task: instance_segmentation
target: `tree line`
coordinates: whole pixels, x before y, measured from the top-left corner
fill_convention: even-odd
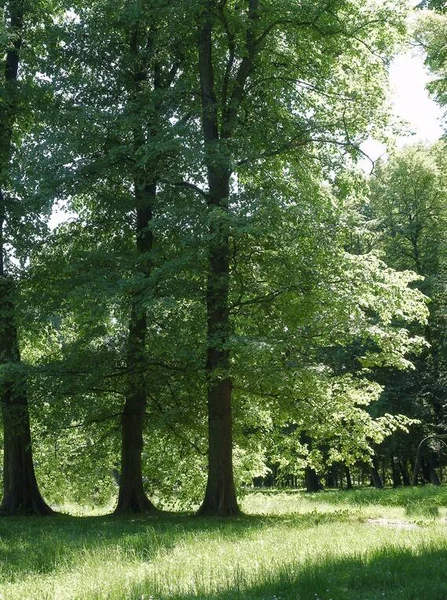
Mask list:
[[[274,471],[293,476],[305,469],[308,477],[325,465],[373,464],[381,449],[398,457],[393,444],[414,447],[415,432],[443,426],[443,145],[415,148],[393,156],[368,179],[357,168],[362,142],[370,136],[386,136],[388,131],[387,78],[389,61],[406,40],[406,2],[365,3],[358,0],[303,1],[159,0],[8,0],[1,9],[0,184],[0,375],[4,454],[2,514],[50,514],[66,497],[107,501],[118,483],[116,512],[156,512],[159,507],[199,506],[199,515],[238,515],[237,489]],[[56,206],[69,218],[52,229],[47,224]],[[418,35],[432,35],[432,28],[424,25]]]

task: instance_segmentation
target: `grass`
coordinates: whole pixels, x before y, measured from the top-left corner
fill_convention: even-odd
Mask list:
[[[7,600],[193,600],[382,600],[386,598],[394,600],[447,600],[447,525],[446,520],[447,488],[428,487],[394,490],[363,489],[348,492],[328,491],[313,495],[292,491],[271,491],[249,493],[242,504],[246,515],[233,520],[201,519],[187,515],[162,516],[154,518],[120,518],[104,515],[83,517],[61,516],[54,518],[11,518],[0,520],[0,598]]]

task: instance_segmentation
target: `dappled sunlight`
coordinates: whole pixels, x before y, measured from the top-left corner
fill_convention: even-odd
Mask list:
[[[393,489],[358,488],[351,490],[328,490],[312,494],[307,493],[301,490],[262,490],[262,492],[253,491],[245,497],[243,505],[245,511],[249,513],[278,515],[285,514],[294,514],[303,515],[314,511],[338,514],[348,511],[351,516],[356,515],[360,518],[385,516],[396,518],[412,518],[429,516],[432,518],[435,513],[439,518],[447,516],[447,486],[436,487],[428,485],[421,487],[412,487]]]
[[[162,594],[153,596],[154,600],[190,600],[195,599],[222,600],[344,600],[351,598],[358,600],[395,600],[399,599],[416,600],[427,597],[427,590],[430,590],[430,600],[444,600],[447,593],[447,585],[442,579],[442,571],[447,561],[447,551],[426,549],[423,553],[400,549],[391,552],[375,551],[366,556],[347,556],[342,559],[327,558],[317,562],[304,564],[301,568],[280,570],[275,576],[259,581],[248,587],[236,585],[219,593],[202,595],[190,594]]]
[[[413,29],[413,1],[165,0],[5,0],[0,11],[0,390],[2,430],[0,445],[0,600],[447,600],[447,432],[447,184],[446,139],[399,148],[404,124],[393,118],[391,80],[404,71],[406,49],[419,44],[434,78],[427,91],[446,109],[446,62],[447,14],[443,0],[419,0]],[[376,141],[387,154],[375,162],[364,153]]]
[[[326,493],[310,496],[303,493],[254,494],[246,498],[244,506],[258,507],[259,513],[228,520],[180,515],[155,517],[119,518],[114,516],[81,518],[62,516],[52,519],[16,519],[12,529],[10,521],[0,521],[3,592],[10,600],[43,598],[58,600],[109,598],[114,600],[150,598],[154,600],[201,598],[212,600],[257,598],[262,599],[334,599],[382,598],[378,591],[394,590],[395,595],[384,596],[391,598],[419,598],[423,596],[410,595],[405,576],[411,583],[417,559],[424,565],[434,556],[439,564],[445,559],[446,525],[431,515],[401,510],[400,517],[408,523],[418,519],[418,526],[412,529],[401,527],[378,527],[369,522],[379,508],[392,519],[395,513],[386,507],[372,504],[361,507],[335,502],[335,496],[346,496],[345,492]],[[364,587],[365,595],[349,595],[345,589],[358,590]],[[435,565],[434,577],[439,590],[444,591],[441,575],[438,582]],[[370,580],[375,578],[377,584],[371,587]],[[330,495],[332,503],[326,501]]]

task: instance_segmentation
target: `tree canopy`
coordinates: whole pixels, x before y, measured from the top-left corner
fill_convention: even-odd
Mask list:
[[[8,0],[3,10],[0,37],[4,59],[0,112],[1,284],[12,286],[0,307],[4,336],[0,337],[3,408],[8,407],[10,395],[21,408],[14,424],[4,409],[4,497],[10,485],[23,488],[8,456],[8,439],[13,439],[18,454],[28,451],[28,475],[36,472],[45,497],[59,505],[67,496],[104,502],[117,492],[116,512],[156,512],[158,507],[199,506],[199,514],[238,515],[238,490],[261,478],[295,476],[305,468],[324,473],[335,465],[372,469],[378,447],[390,436],[405,436],[421,417],[420,411],[388,401],[392,374],[424,372],[444,350],[442,339],[445,192],[443,146],[415,147],[390,157],[369,181],[356,168],[363,140],[386,135],[389,120],[388,67],[406,37],[407,2],[344,0],[309,2],[209,0],[43,1]],[[36,512],[35,505],[22,499],[4,507],[6,512]],[[52,229],[46,224],[53,211],[67,211],[67,219]],[[441,386],[443,362],[439,358],[436,384]],[[438,410],[436,427],[445,422]]]

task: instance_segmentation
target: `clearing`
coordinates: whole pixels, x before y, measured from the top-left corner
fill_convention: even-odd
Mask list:
[[[0,521],[0,598],[7,600],[193,600],[384,600],[447,600],[447,487],[423,487],[379,490],[326,491],[312,495],[299,491],[267,490],[249,492],[243,501],[244,516],[231,520],[200,518],[185,514],[150,518],[121,518],[105,515],[80,517],[63,515],[52,518],[6,518]]]

